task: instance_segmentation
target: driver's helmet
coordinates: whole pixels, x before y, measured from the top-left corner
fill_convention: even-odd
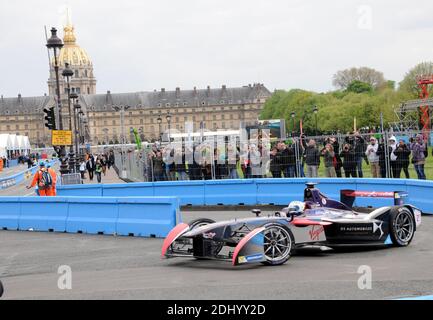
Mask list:
[[[300,201],[291,201],[288,207],[288,213],[299,215],[303,213],[305,209],[305,203]]]

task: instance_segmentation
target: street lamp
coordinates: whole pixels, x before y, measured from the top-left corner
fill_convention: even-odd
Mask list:
[[[68,102],[69,120],[69,129],[72,133],[72,122],[71,101],[71,96],[70,79],[74,74],[74,73],[69,67],[69,63],[65,63],[65,67],[62,73],[62,77],[66,78],[67,86],[67,98]],[[75,157],[73,147],[73,142],[70,146],[69,155],[69,172],[75,172]]]
[[[57,29],[53,27],[51,30],[51,37],[47,41],[46,47],[49,49],[53,49],[54,61],[54,68],[56,80],[57,109],[57,119],[56,123],[58,123],[58,128],[56,127],[55,129],[63,130],[63,125],[61,109],[61,101],[60,90],[59,75],[58,56],[58,52],[63,46],[62,40],[57,36]],[[65,156],[66,156],[66,150],[65,146],[60,146],[59,155],[61,159],[61,163],[60,170],[61,174],[64,174],[68,172]]]
[[[80,104],[78,104],[78,95],[76,92],[72,92],[69,96],[72,101],[74,102],[73,106],[74,130],[75,152],[76,160],[76,164],[75,169],[76,167],[76,172],[79,172],[79,163],[81,159],[82,161],[79,146],[79,128],[78,130],[79,122],[78,124],[79,120],[78,121],[79,116],[78,112],[82,109],[81,108]]]
[[[294,136],[295,128],[295,112],[291,112],[292,126],[292,137]]]
[[[157,119],[157,120],[159,128],[159,137],[160,143],[162,139],[161,136],[161,124],[162,122],[161,113],[160,111]]]
[[[171,116],[169,110],[167,112],[166,118],[168,125],[168,140],[170,144],[170,130]]]
[[[317,138],[318,132],[317,116],[318,111],[318,107],[316,106],[314,106],[313,113],[314,111],[315,119],[315,135]]]

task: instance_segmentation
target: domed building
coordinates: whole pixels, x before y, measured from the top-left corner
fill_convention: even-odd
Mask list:
[[[61,94],[64,95],[67,93],[67,89],[66,80],[61,75],[66,63],[69,63],[69,67],[74,71],[74,75],[70,80],[71,92],[75,92],[78,94],[96,94],[96,81],[93,70],[93,64],[85,50],[76,43],[76,37],[74,31],[74,27],[68,17],[68,21],[64,27],[64,34],[63,39],[64,45],[59,54],[58,55],[58,60],[60,79]],[[54,58],[51,64],[50,73],[50,77],[48,81],[49,93],[50,96],[56,96],[56,81],[54,69]]]

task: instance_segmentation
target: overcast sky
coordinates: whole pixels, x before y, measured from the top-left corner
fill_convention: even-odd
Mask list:
[[[433,0],[379,0],[373,1],[321,0],[91,0],[50,1],[46,0],[1,0],[0,5],[0,94],[10,97],[20,93],[24,96],[42,95],[47,92],[48,62],[43,26],[63,28],[65,21],[65,8],[70,6],[72,21],[75,27],[78,44],[84,48],[93,60],[98,93],[146,91],[163,88],[171,90],[178,86],[185,89],[222,86],[240,86],[256,82],[264,83],[270,90],[300,88],[322,92],[332,90],[332,75],[338,70],[354,66],[367,66],[382,71],[387,79],[401,81],[405,73],[420,61],[433,61]]]

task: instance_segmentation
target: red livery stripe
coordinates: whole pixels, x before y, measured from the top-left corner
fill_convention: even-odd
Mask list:
[[[174,241],[186,231],[189,229],[189,225],[185,223],[180,223],[172,229],[165,239],[163,243],[161,254],[162,259],[165,255],[167,250]]]

